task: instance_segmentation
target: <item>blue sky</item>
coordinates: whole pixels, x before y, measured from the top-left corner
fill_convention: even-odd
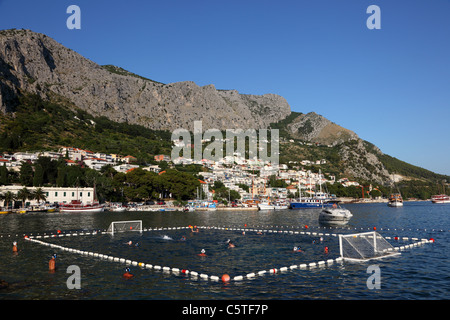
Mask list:
[[[0,0],[0,29],[24,28],[45,34],[99,64],[113,64],[149,78],[166,83],[191,80],[200,85],[214,84],[218,89],[235,89],[242,93],[260,94],[275,93],[286,98],[293,111],[306,113],[313,111],[344,127],[354,131],[362,138],[377,145],[383,152],[405,161],[439,173],[450,174],[450,0],[388,0],[307,0],[276,1],[260,0],[205,0],[93,1],[71,0],[36,1]],[[67,7],[74,4],[81,8],[81,30],[70,30],[66,28]],[[370,30],[366,27],[367,7],[373,4],[381,8],[381,30]]]

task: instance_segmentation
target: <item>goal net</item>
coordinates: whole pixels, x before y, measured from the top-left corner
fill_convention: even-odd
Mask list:
[[[135,231],[142,232],[142,220],[137,220],[135,221],[115,221],[111,223],[107,230],[107,232],[112,234],[120,232],[126,232]]]
[[[356,234],[340,235],[339,236],[340,253],[341,257],[347,260],[362,261],[373,259],[377,259],[389,256],[401,254],[396,252],[391,244],[378,233],[374,231],[375,232],[360,233]]]

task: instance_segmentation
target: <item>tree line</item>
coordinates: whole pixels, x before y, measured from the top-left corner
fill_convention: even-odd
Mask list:
[[[0,166],[0,185],[19,184],[25,187],[91,187],[95,187],[100,201],[115,201],[119,202],[134,201],[144,201],[154,199],[170,198],[180,200],[194,199],[200,183],[197,176],[187,172],[182,172],[169,168],[159,174],[138,168],[132,170],[126,173],[118,172],[110,165],[104,167],[99,171],[85,167],[82,162],[73,166],[67,166],[64,159],[52,160],[48,157],[39,157],[35,163],[23,161],[19,172],[10,171],[4,166]]]

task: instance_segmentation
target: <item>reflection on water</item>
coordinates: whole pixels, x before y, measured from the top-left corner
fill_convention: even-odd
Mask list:
[[[1,278],[10,285],[0,290],[0,299],[446,299],[450,298],[448,288],[450,269],[449,264],[449,231],[448,217],[450,206],[435,206],[424,203],[406,203],[402,208],[389,208],[385,204],[347,205],[354,216],[345,228],[320,228],[318,221],[319,210],[287,210],[271,212],[202,212],[184,213],[136,212],[85,214],[33,214],[0,216],[0,230]],[[374,226],[384,236],[434,237],[437,243],[404,251],[401,256],[376,261],[381,270],[381,290],[368,290],[366,284],[368,263],[347,263],[305,270],[295,269],[273,275],[268,273],[250,280],[228,283],[194,280],[182,274],[176,275],[132,266],[133,280],[122,279],[125,265],[104,260],[61,251],[22,240],[22,234],[53,233],[57,230],[105,230],[111,222],[122,220],[142,220],[144,227],[203,226],[258,226],[282,230],[301,230],[308,224],[310,231],[327,232],[354,232],[371,230]],[[300,235],[230,231],[203,229],[196,235],[188,229],[119,234],[114,236],[104,235],[50,238],[44,240],[68,247],[97,252],[156,265],[180,268],[218,276],[227,273],[233,276],[337,257],[338,253],[337,237],[324,237],[322,244],[319,237]],[[66,284],[68,266],[76,264],[81,268],[81,290],[68,290]],[[48,261],[54,252],[58,253],[56,273],[48,273]],[[12,244],[15,234],[19,234],[19,254],[12,254]],[[235,248],[227,248],[229,238],[235,244]],[[301,253],[291,251],[294,246],[302,248]],[[197,256],[205,248],[207,257]],[[327,255],[323,250],[325,245],[330,249]],[[128,244],[129,240],[138,246]]]

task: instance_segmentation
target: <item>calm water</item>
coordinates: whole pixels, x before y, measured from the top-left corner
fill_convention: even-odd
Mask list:
[[[318,211],[304,210],[288,210],[273,212],[235,212],[167,213],[145,212],[82,214],[36,214],[0,216],[0,279],[9,282],[10,288],[0,290],[0,299],[205,299],[209,300],[236,299],[450,299],[450,225],[449,221],[450,205],[437,205],[425,202],[408,203],[402,208],[390,208],[383,204],[361,204],[347,205],[354,216],[346,228],[325,229],[318,224]],[[289,271],[272,275],[258,276],[254,279],[228,283],[194,280],[185,276],[132,267],[133,279],[123,280],[124,264],[62,251],[23,240],[23,234],[53,233],[57,230],[105,230],[111,221],[142,220],[145,228],[197,225],[201,226],[254,227],[283,230],[301,230],[306,224],[314,232],[352,233],[372,230],[374,225],[383,236],[434,238],[437,242],[403,251],[400,256],[361,264],[350,263],[336,264],[322,268]],[[324,237],[323,243],[312,243],[317,237],[300,235],[246,232],[203,229],[197,234],[191,234],[189,230],[164,230],[114,235],[102,235],[41,239],[63,246],[106,254],[156,265],[180,268],[218,276],[227,273],[232,277],[249,273],[338,257],[338,243],[336,237]],[[81,270],[81,290],[69,290],[66,285],[68,265],[78,265]],[[368,276],[367,267],[372,264],[379,265],[381,272],[381,290],[368,290],[366,283]],[[48,261],[54,252],[58,254],[56,273],[48,273]],[[12,242],[18,238],[19,254],[12,254]],[[228,249],[226,243],[229,238],[236,244],[236,248]],[[304,252],[295,254],[291,251],[294,246],[300,246]],[[126,245],[129,240],[140,243],[138,247]],[[203,247],[208,257],[196,256]],[[329,246],[329,254],[324,254],[323,247]],[[411,243],[401,241],[394,246]],[[186,235],[186,241],[179,240]]]

